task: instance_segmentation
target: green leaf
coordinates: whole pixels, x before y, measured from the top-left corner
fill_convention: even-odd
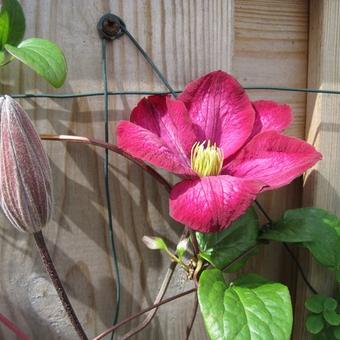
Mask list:
[[[324,309],[327,310],[336,310],[338,304],[336,300],[334,298],[328,297],[327,296],[326,301],[325,299],[323,306],[324,304]]]
[[[232,273],[237,271],[244,267],[247,262],[253,253],[249,256],[246,256],[233,264],[233,265],[227,267],[229,268],[223,269],[224,274],[225,273]]]
[[[332,310],[325,310],[323,313],[323,315],[328,324],[334,326],[339,326],[340,324],[340,314],[337,314],[336,311]]]
[[[305,242],[314,241],[316,236],[322,232],[324,227],[330,227],[333,229],[340,223],[336,216],[329,214],[326,210],[315,208],[301,208],[299,209],[287,210],[279,220],[273,223],[272,227],[261,235],[261,239],[266,239],[287,242]]]
[[[0,14],[0,49],[2,49],[5,44],[10,44],[16,46],[22,41],[25,31],[25,17],[22,8],[20,4],[17,0],[3,0],[1,9]]]
[[[255,288],[262,285],[269,283],[275,283],[271,281],[265,278],[264,278],[257,274],[246,274],[239,277],[235,280],[233,281],[233,285],[240,286],[248,288]]]
[[[300,209],[290,210],[286,211],[282,218],[278,221],[274,223],[272,228],[261,235],[261,238],[285,242],[298,242],[310,250],[315,259],[321,264],[334,271],[339,269],[340,261],[340,220],[335,216],[322,209],[312,208],[302,208]]]
[[[321,313],[324,309],[324,302],[326,299],[326,297],[325,296],[316,294],[317,295],[313,295],[310,297],[305,301],[305,305],[306,309],[314,313]]]
[[[0,51],[0,67],[1,67],[6,65],[14,59],[8,52],[4,51]]]
[[[238,256],[255,244],[257,239],[259,227],[258,218],[254,209],[251,208],[228,228],[216,233],[196,233],[196,235],[200,250],[200,256],[216,267],[220,269],[224,267]]]
[[[198,292],[199,303],[207,330],[211,339],[237,340],[247,340],[262,339],[271,340],[278,339],[283,340],[290,339],[292,324],[292,308],[288,288],[281,284],[270,282],[256,275],[247,275],[228,285],[224,280],[223,274],[219,269],[204,270],[200,277]]]
[[[44,39],[32,38],[24,41],[17,47],[9,45],[5,45],[5,49],[16,58],[28,66],[45,79],[52,85],[57,88],[63,85],[66,77],[67,67],[64,55],[61,49],[56,44]]]
[[[313,334],[317,334],[321,332],[323,330],[324,326],[324,321],[322,317],[322,315],[318,315],[312,314],[308,316],[306,320],[306,327],[309,333]]]

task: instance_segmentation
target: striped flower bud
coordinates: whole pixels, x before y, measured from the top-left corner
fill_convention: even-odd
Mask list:
[[[52,177],[48,157],[44,150],[40,139],[28,115],[18,103],[9,96],[0,97],[0,203],[4,213],[13,226],[19,230],[25,232],[33,233],[42,229],[50,220],[52,207]]]

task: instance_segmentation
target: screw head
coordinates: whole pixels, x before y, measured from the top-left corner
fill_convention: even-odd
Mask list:
[[[110,40],[114,40],[120,38],[123,34],[124,36],[126,26],[122,19],[114,14],[108,13],[101,17],[97,25],[97,28],[100,36],[104,39]]]

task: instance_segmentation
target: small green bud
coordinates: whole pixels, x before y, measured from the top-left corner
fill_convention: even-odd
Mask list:
[[[157,237],[143,236],[142,240],[143,242],[146,246],[147,247],[152,250],[168,250],[168,248],[162,238]]]
[[[179,259],[181,259],[185,256],[184,255],[188,248],[189,244],[189,238],[186,238],[182,240],[177,244],[176,251],[177,255],[178,254]]]

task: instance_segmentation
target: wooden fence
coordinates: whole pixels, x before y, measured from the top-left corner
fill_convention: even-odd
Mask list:
[[[195,0],[68,0],[22,0],[27,22],[26,37],[37,36],[54,40],[65,50],[69,72],[64,88],[56,91],[18,62],[0,71],[1,93],[46,92],[89,92],[102,90],[101,69],[101,44],[96,28],[97,21],[104,13],[111,12],[122,17],[128,28],[151,56],[174,88],[181,89],[189,81],[212,70],[222,69],[235,75],[244,86],[253,85],[329,88],[339,90],[340,4],[339,0]],[[44,229],[50,251],[73,304],[90,336],[97,334],[109,326],[113,316],[115,301],[115,282],[110,251],[105,205],[103,172],[104,152],[93,147],[52,142],[43,142],[50,158],[54,179],[55,208],[52,222]],[[121,319],[153,303],[169,262],[168,258],[147,250],[141,241],[143,235],[161,234],[173,246],[183,228],[168,217],[168,194],[148,175],[118,155],[110,155],[110,187],[113,205],[113,219],[122,283]],[[265,194],[260,198],[273,217],[278,217],[285,209],[304,205],[316,205],[340,214],[340,172],[338,168],[340,156],[340,97],[333,95],[307,95],[303,93],[249,90],[250,98],[266,98],[290,104],[294,112],[294,123],[287,133],[310,140],[323,153],[324,159],[303,183],[301,179],[282,189]],[[0,216],[0,311],[19,325],[34,339],[72,339],[76,337],[64,314],[55,292],[42,267],[32,238],[17,232]],[[26,99],[20,101],[33,118],[39,133],[74,134],[104,139],[103,97],[88,97],[75,99]],[[164,90],[163,86],[129,40],[124,37],[108,45],[109,90]],[[296,316],[293,339],[306,339],[303,322],[303,301],[309,293],[304,286],[292,260],[280,245],[274,243],[264,247],[250,262],[245,269],[288,284],[295,306]],[[150,326],[138,335],[136,339],[183,339],[193,303],[189,296],[162,308]],[[140,97],[134,96],[110,96],[110,140],[115,143],[115,126],[118,121],[127,117]],[[331,291],[334,280],[301,250],[295,249],[309,277],[320,291]],[[172,282],[169,293],[181,292],[190,286],[180,269]],[[191,339],[207,339],[200,315],[195,323]],[[0,339],[12,339],[12,335],[0,326]]]

